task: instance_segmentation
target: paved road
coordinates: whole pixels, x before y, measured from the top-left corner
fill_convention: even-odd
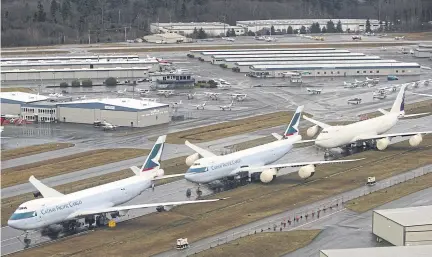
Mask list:
[[[415,174],[419,175],[425,172],[432,172],[432,164],[424,167],[417,169],[377,182],[376,186],[372,188],[365,186],[328,198],[300,208],[289,210],[280,214],[270,216],[255,222],[250,223],[198,241],[192,243],[190,249],[180,252],[176,250],[169,251],[156,255],[158,257],[175,257],[186,256],[208,249],[212,246],[229,242],[243,236],[254,233],[255,231],[259,232],[262,230],[267,231],[269,227],[273,230],[273,225],[277,224],[279,229],[281,222],[297,216],[304,216],[308,212],[311,218],[311,210],[322,210],[327,207],[326,212],[322,211],[320,219],[311,219],[307,221],[303,218],[298,225],[290,226],[284,230],[289,230],[311,228],[322,228],[329,224],[338,224],[346,213],[351,213],[342,207],[334,208],[330,210],[328,206],[333,206],[338,202],[340,207],[342,202],[363,195],[371,190],[375,190],[389,186],[398,180],[403,181],[407,177],[411,177]],[[335,235],[332,242],[335,244],[340,243],[340,241],[335,241],[336,238],[343,238]],[[348,239],[352,242],[358,239],[354,237]],[[425,204],[432,202],[430,198]],[[407,199],[403,203],[408,204]],[[432,194],[429,190],[427,195]],[[295,255],[299,257],[304,255]],[[316,249],[311,250],[316,252]],[[314,224],[321,224],[316,226]],[[345,225],[349,226],[349,223]]]

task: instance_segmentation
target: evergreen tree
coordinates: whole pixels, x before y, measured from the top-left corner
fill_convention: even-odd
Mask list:
[[[310,28],[310,32],[313,33],[321,33],[321,28],[318,22],[314,23],[313,23]]]
[[[236,35],[236,33],[234,29],[232,28],[230,33],[232,37],[235,37]]]
[[[46,12],[44,10],[43,4],[39,0],[37,7],[38,10],[36,15],[38,23],[39,22],[45,22],[46,20]]]
[[[270,31],[272,36],[273,35],[275,34],[275,29],[273,25],[272,24]]]
[[[183,18],[187,17],[186,16],[186,10],[187,12],[186,8],[186,4],[185,1],[187,0],[183,0],[181,7],[180,17],[181,16]]]
[[[203,29],[204,28],[200,28],[198,32],[198,37],[199,39],[203,39],[207,38],[207,34],[206,33]]]
[[[230,37],[231,35],[231,31],[229,28],[226,32],[226,37]]]
[[[287,34],[293,34],[293,30],[292,26],[289,26],[287,29]]]
[[[339,33],[343,33],[343,30],[341,21],[339,20],[336,27],[336,31]]]
[[[371,28],[371,24],[369,18],[366,20],[366,32],[372,32]]]
[[[59,8],[59,4],[55,1],[57,0],[52,0],[51,3],[50,9],[52,20],[53,18],[54,23],[57,23],[56,14]]]
[[[327,33],[327,29],[326,26],[324,26],[321,31],[323,33]]]
[[[64,0],[62,5],[61,6],[61,13],[63,21],[64,23],[70,15],[71,13],[71,4],[69,0]]]
[[[306,34],[306,27],[304,26],[303,25],[300,29],[300,34]]]
[[[195,27],[192,34],[192,38],[198,38],[198,31],[196,27]]]
[[[336,31],[335,25],[334,24],[332,20],[331,20],[327,22],[327,26],[326,27],[327,33],[335,33]]]

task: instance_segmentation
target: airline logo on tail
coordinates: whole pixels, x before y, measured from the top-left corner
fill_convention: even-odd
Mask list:
[[[405,95],[405,91],[403,92],[402,101],[400,107],[400,111],[403,112],[404,112],[404,107]]]
[[[304,107],[305,106],[299,106],[296,111],[287,129],[284,134],[284,138],[295,135],[298,135],[299,131],[299,124],[302,111]]]
[[[141,169],[141,172],[143,172],[155,169],[160,167],[160,158],[162,154],[163,149],[166,136],[160,136],[153,147],[146,160]]]

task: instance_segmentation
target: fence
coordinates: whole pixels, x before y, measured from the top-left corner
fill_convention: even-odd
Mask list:
[[[200,252],[229,242],[243,237],[264,232],[278,232],[295,230],[324,218],[345,210],[343,204],[353,199],[387,188],[432,172],[432,164],[428,166],[404,173],[395,176],[378,182],[373,186],[364,186],[309,205],[292,210],[255,222],[248,224],[248,228],[238,231],[227,231],[220,234],[215,238],[204,239],[204,243],[191,245],[185,250],[173,253],[168,252],[163,256],[189,256]],[[235,228],[232,230],[237,230],[240,228]]]

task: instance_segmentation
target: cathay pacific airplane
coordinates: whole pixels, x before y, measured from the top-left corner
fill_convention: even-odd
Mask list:
[[[301,167],[299,171],[299,176],[305,179],[310,177],[314,174],[316,165],[323,164],[349,162],[357,160],[314,161],[308,162],[291,163],[268,165],[278,160],[286,154],[292,149],[294,144],[315,141],[311,140],[301,141],[302,137],[299,134],[299,123],[303,106],[297,107],[297,109],[288,127],[283,136],[277,134],[273,134],[278,140],[274,142],[236,152],[222,156],[217,155],[190,143],[186,140],[185,144],[197,153],[190,156],[186,159],[186,164],[190,167],[185,175],[186,180],[196,183],[207,183],[229,177],[235,178],[242,177],[246,177],[251,180],[256,179],[264,183],[269,183],[276,177],[278,170],[287,167]]]
[[[184,176],[184,174],[168,175],[164,177],[164,172],[159,163],[166,137],[165,135],[159,137],[152,149],[141,169],[134,166],[130,168],[136,175],[125,179],[68,194],[63,194],[43,184],[33,176],[30,177],[29,181],[41,194],[45,198],[28,201],[20,205],[8,220],[8,225],[13,228],[25,231],[24,242],[27,248],[32,241],[27,237],[30,230],[41,230],[42,234],[54,238],[58,237],[60,232],[69,233],[74,233],[81,226],[86,225],[93,226],[93,224],[102,225],[106,223],[108,219],[126,215],[129,210],[154,207],[169,206],[197,203],[213,202],[221,199],[156,203],[122,206],[118,206],[129,201],[139,195],[145,190],[153,186],[155,180],[179,176]],[[84,224],[79,221],[84,219]]]
[[[361,121],[343,126],[332,126],[315,120],[305,116],[302,117],[316,125],[308,129],[308,136],[314,136],[318,131],[318,127],[323,128],[322,132],[317,136],[315,143],[318,146],[327,149],[339,147],[343,147],[367,143],[375,147],[379,150],[385,150],[389,144],[391,139],[398,136],[403,137],[410,136],[409,143],[412,146],[418,146],[422,141],[423,134],[432,133],[432,131],[418,131],[384,134],[389,130],[396,125],[400,118],[420,116],[430,114],[428,113],[423,113],[406,115],[404,110],[405,92],[407,85],[403,85],[400,90],[390,112],[381,109],[377,109],[384,115],[381,116]]]

